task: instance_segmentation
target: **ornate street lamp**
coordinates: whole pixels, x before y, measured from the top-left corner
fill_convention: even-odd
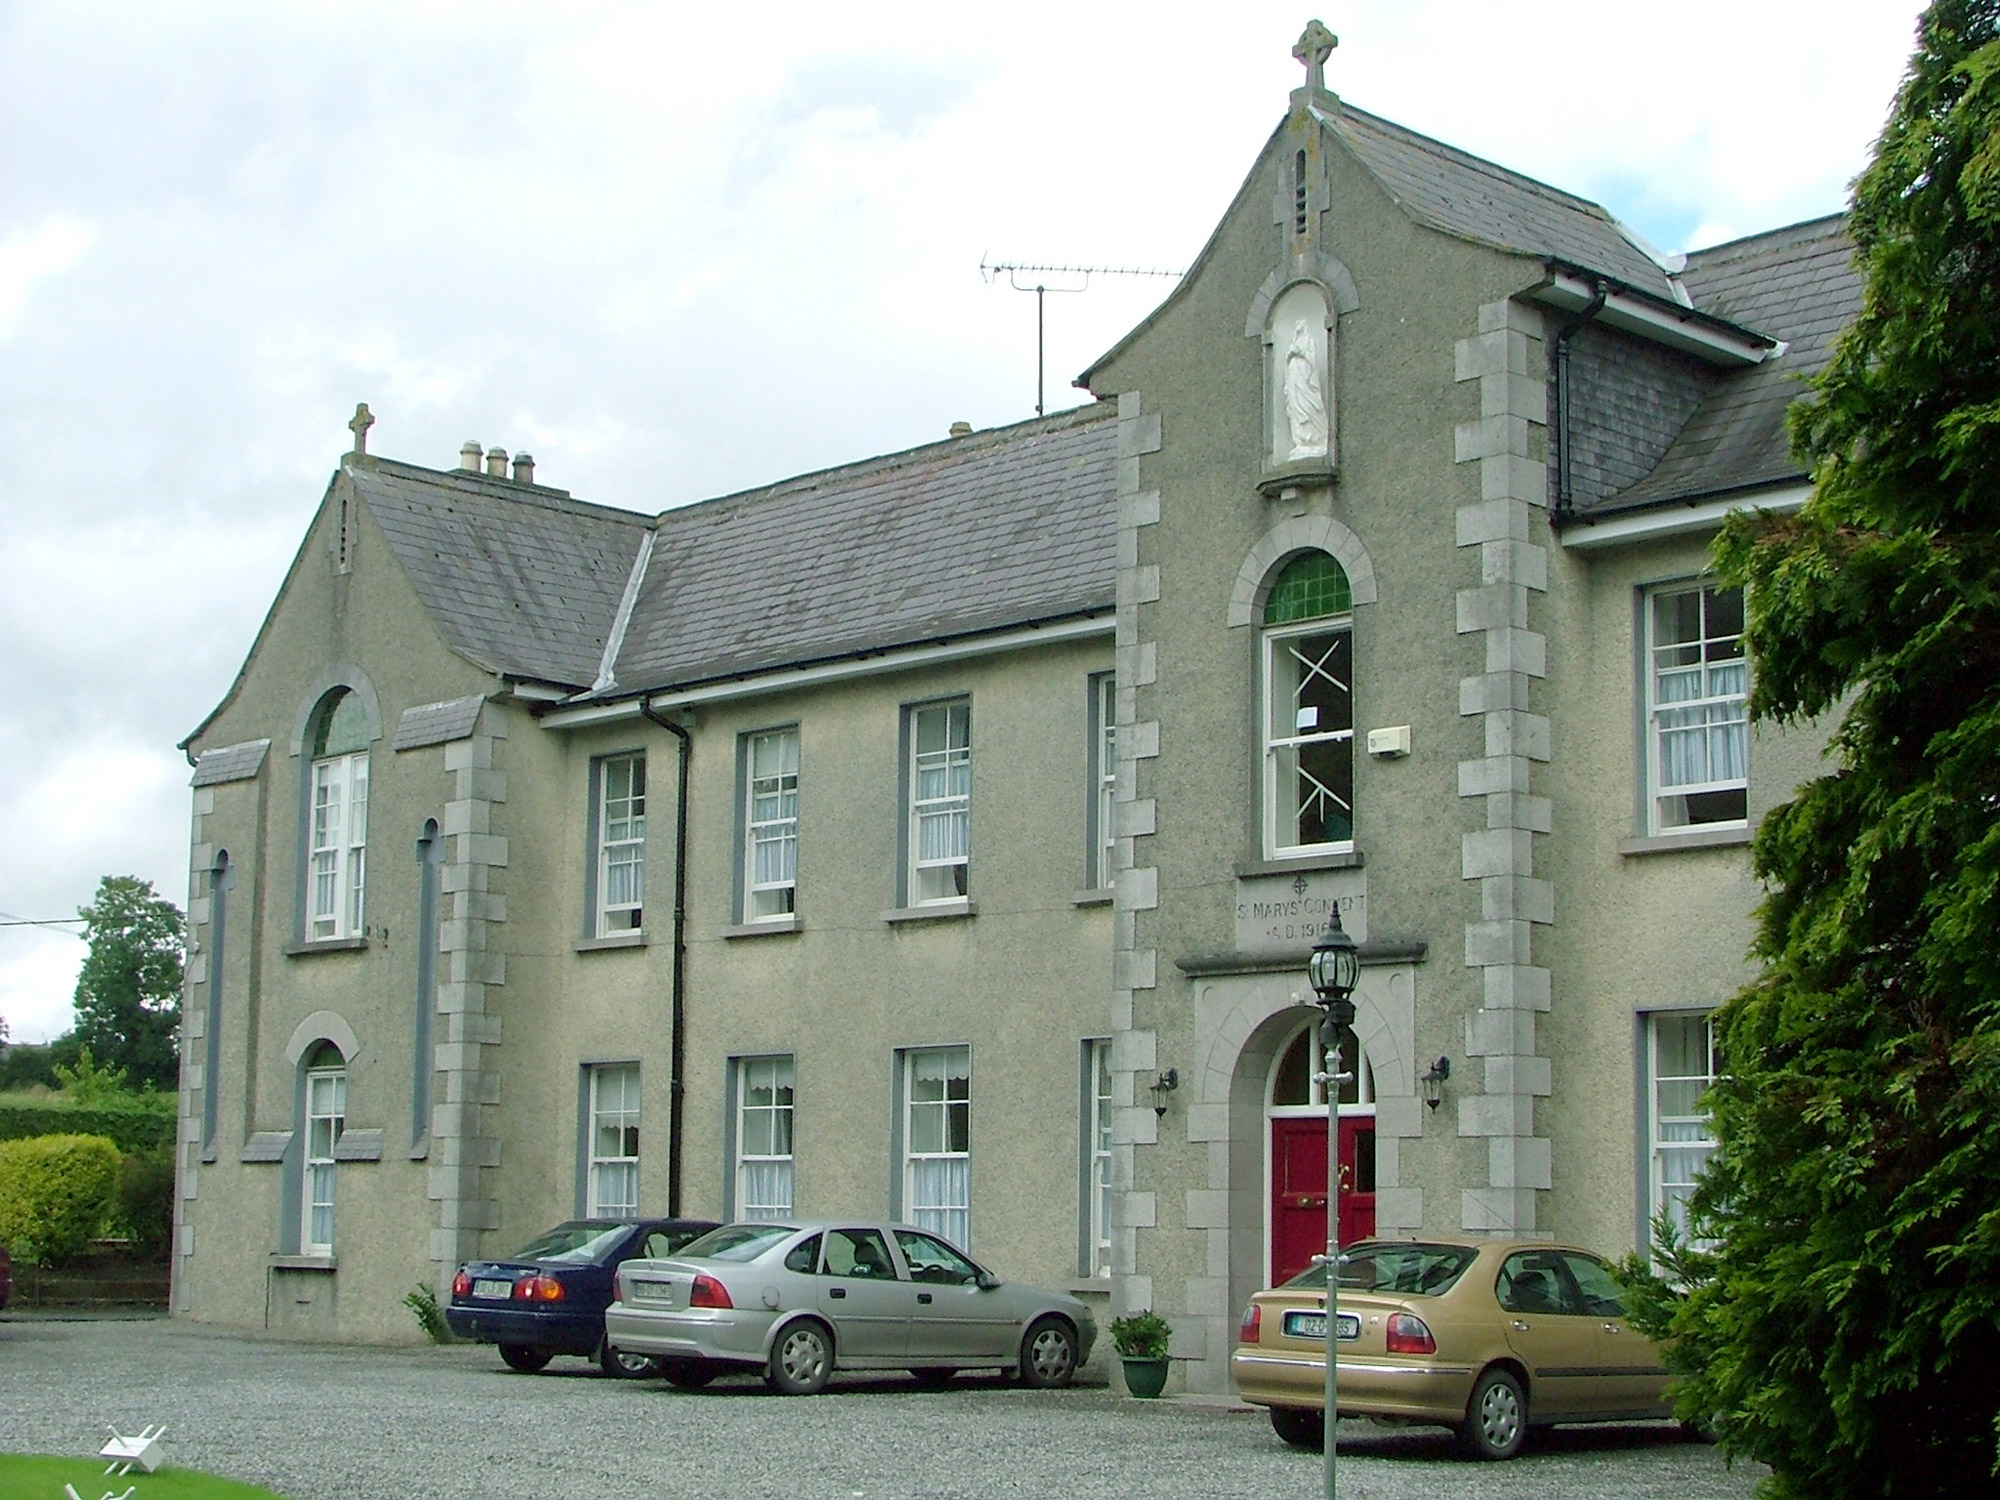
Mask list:
[[[1336,1500],[1336,1450],[1338,1313],[1337,1308],[1338,1268],[1339,1159],[1337,1113],[1340,1086],[1348,1077],[1339,1071],[1344,1039],[1353,1026],[1357,1011],[1351,997],[1358,984],[1360,965],[1357,945],[1342,927],[1336,902],[1328,930],[1317,939],[1308,962],[1308,977],[1323,1013],[1322,1046],[1327,1068],[1322,1075],[1327,1102],[1328,1191],[1326,1273],[1326,1343],[1323,1433],[1323,1471],[1325,1500]]]

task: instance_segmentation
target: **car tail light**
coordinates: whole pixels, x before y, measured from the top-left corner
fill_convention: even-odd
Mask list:
[[[1239,1343],[1256,1344],[1261,1342],[1261,1307],[1253,1302],[1246,1309],[1239,1326]]]
[[[612,1282],[611,1300],[615,1303],[622,1303],[622,1279],[614,1275]]]
[[[1397,1313],[1390,1316],[1386,1331],[1386,1352],[1393,1354],[1432,1354],[1436,1352],[1436,1342],[1431,1332],[1421,1318],[1409,1313]]]
[[[470,1295],[473,1283],[472,1279],[467,1272],[460,1270],[454,1278],[451,1290],[453,1298],[463,1298]]]
[[[562,1301],[566,1295],[562,1282],[554,1277],[535,1275],[518,1282],[514,1289],[513,1296],[515,1300],[552,1303]]]
[[[717,1280],[706,1274],[697,1274],[691,1288],[688,1305],[692,1308],[731,1309],[734,1305],[725,1287]]]

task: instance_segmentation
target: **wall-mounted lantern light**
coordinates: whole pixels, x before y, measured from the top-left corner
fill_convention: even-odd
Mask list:
[[[1420,1082],[1424,1100],[1430,1110],[1435,1111],[1440,1105],[1445,1081],[1449,1079],[1451,1072],[1450,1057],[1441,1055],[1421,1077]]]
[[[1167,1107],[1167,1096],[1178,1088],[1179,1084],[1177,1069],[1170,1067],[1157,1075],[1155,1082],[1150,1087],[1154,1100],[1155,1116],[1163,1116]]]

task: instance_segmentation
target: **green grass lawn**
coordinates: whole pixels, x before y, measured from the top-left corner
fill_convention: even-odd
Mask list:
[[[83,1500],[99,1500],[106,1494],[123,1495],[128,1488],[134,1488],[133,1500],[286,1500],[268,1489],[166,1466],[149,1475],[136,1468],[127,1476],[105,1475],[105,1460],[0,1454],[0,1496],[8,1500],[66,1500],[64,1485],[69,1483]]]

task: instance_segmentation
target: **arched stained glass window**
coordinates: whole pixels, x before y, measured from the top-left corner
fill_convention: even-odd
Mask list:
[[[1335,557],[1310,550],[1290,559],[1275,578],[1265,600],[1263,641],[1263,739],[1265,852],[1271,856],[1352,847],[1354,823],[1352,593],[1347,575]]]

